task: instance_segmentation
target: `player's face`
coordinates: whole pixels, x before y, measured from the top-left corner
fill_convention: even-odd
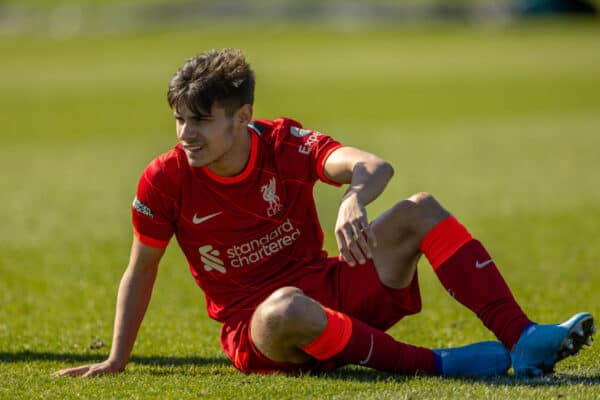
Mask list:
[[[235,136],[233,120],[234,116],[227,116],[224,108],[215,104],[212,108],[210,116],[198,116],[188,109],[185,105],[181,105],[174,110],[174,114],[176,121],[176,130],[178,139],[184,150],[189,163],[193,167],[199,167],[208,166],[213,163],[221,161],[231,150],[235,142]]]

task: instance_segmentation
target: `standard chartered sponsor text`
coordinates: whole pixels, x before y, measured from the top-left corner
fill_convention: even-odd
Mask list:
[[[299,228],[294,227],[290,220],[288,219],[270,232],[260,237],[241,244],[230,247],[226,252],[232,266],[237,268],[256,263],[265,258],[275,254],[294,243],[301,234]]]

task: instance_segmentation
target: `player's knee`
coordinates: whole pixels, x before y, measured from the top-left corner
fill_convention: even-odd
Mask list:
[[[420,223],[425,217],[441,207],[432,195],[424,192],[420,192],[409,197],[408,199],[402,200],[395,204],[392,208],[392,213],[401,230],[406,230],[415,231],[418,227]]]
[[[278,289],[273,292],[265,301],[265,303],[271,303],[275,304],[284,303],[297,296],[305,296],[301,289],[291,286],[286,286]]]
[[[291,334],[298,330],[302,330],[304,327],[313,323],[315,312],[315,307],[319,305],[313,300],[307,297],[300,289],[293,287],[283,287],[274,292],[263,302],[259,308],[259,317],[261,321],[268,330],[274,334]]]
[[[391,209],[394,220],[395,231],[398,236],[398,240],[406,241],[409,238],[414,236],[417,241],[421,239],[427,232],[441,221],[450,215],[431,194],[425,192],[421,192],[413,195],[408,198],[397,203]]]
[[[411,218],[411,225],[415,231],[423,234],[427,232],[441,221],[450,215],[434,197],[431,193],[421,192],[413,195],[407,200],[413,203]]]
[[[437,202],[432,194],[431,194],[427,192],[418,192],[409,197],[409,200],[418,205],[428,204],[430,203]]]

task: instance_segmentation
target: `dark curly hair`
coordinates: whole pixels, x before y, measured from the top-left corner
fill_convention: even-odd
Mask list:
[[[167,99],[171,108],[175,109],[182,104],[195,114],[199,116],[207,116],[211,114],[211,108],[215,102],[225,108],[226,113],[230,116],[244,104],[253,104],[255,82],[254,73],[240,50],[234,49],[224,49],[220,50],[212,50],[189,59],[174,75],[169,84]]]

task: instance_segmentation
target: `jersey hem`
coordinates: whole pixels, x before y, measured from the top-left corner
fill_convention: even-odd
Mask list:
[[[133,226],[133,231],[135,236],[137,237],[139,241],[145,245],[156,248],[160,248],[161,249],[166,248],[169,242],[170,241],[164,241],[156,239],[146,236],[142,234],[134,227]]]
[[[325,183],[338,187],[343,185],[330,179],[326,177],[324,169],[326,161],[331,154],[336,150],[344,146],[339,143],[335,143],[322,154],[317,162],[317,174],[319,179]]]

